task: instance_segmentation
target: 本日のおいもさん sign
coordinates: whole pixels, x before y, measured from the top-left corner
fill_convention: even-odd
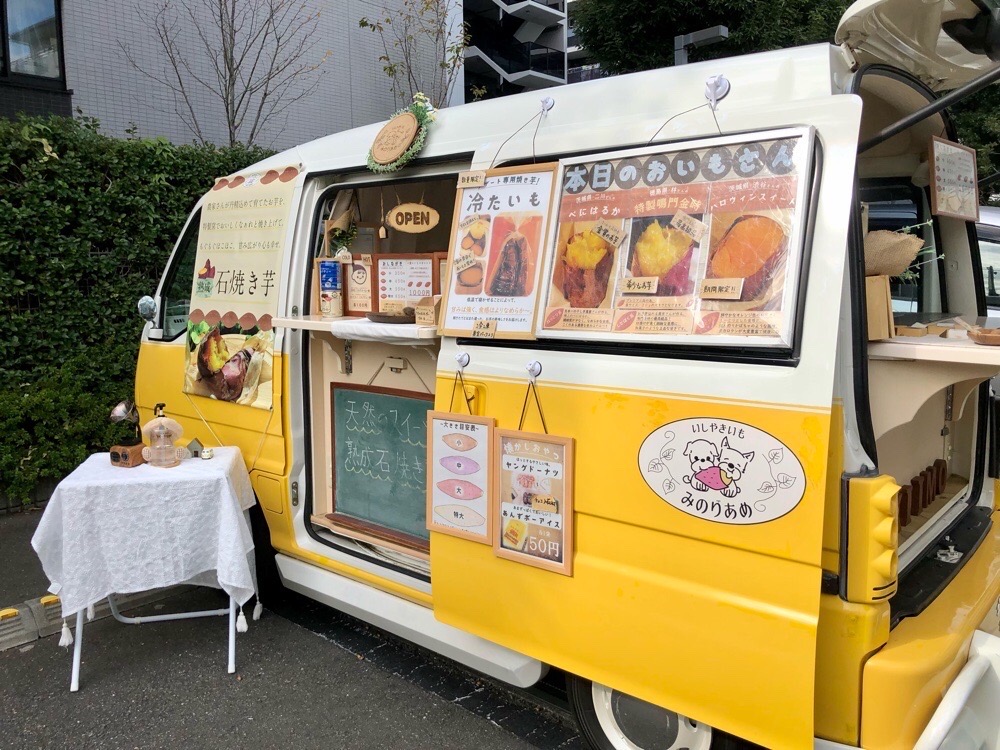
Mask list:
[[[497,429],[494,443],[497,456],[496,470],[496,487],[498,502],[493,506],[499,526],[494,539],[494,551],[497,556],[567,575],[572,575],[573,539],[573,439],[513,430]]]
[[[290,220],[294,192],[301,184],[303,172],[295,165],[251,175],[219,179],[201,204],[197,249],[186,338],[184,392],[269,410],[272,404],[273,317],[277,311],[281,267],[285,248],[293,228]]]
[[[792,340],[804,240],[814,133],[810,128],[792,128],[567,159],[560,163],[556,211],[543,280],[543,300],[535,333],[539,337],[684,344],[789,347]]]
[[[493,524],[489,511],[493,473],[491,463],[494,419],[437,411],[428,413],[428,442],[427,463],[430,480],[427,485],[427,529],[488,544],[493,542]]]
[[[441,286],[447,289],[444,299],[442,334],[468,337],[478,321],[495,321],[495,338],[532,338],[539,284],[542,244],[547,236],[555,163],[488,170],[482,184],[458,189],[447,272]]]

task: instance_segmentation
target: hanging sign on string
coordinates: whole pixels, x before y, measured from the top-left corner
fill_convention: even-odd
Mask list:
[[[493,544],[495,554],[499,557],[566,575],[572,575],[573,539],[573,464],[575,444],[573,438],[549,435],[536,383],[542,369],[539,362],[528,364],[529,380],[517,430],[496,429],[494,442],[496,503],[492,506],[498,527]],[[532,396],[544,433],[525,432],[523,428]]]

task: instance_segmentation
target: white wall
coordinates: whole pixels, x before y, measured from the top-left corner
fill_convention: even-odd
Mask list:
[[[99,120],[105,133],[120,136],[134,123],[140,136],[164,136],[176,143],[190,143],[194,137],[175,112],[174,94],[130,66],[119,46],[119,40],[129,46],[138,62],[147,69],[161,71],[166,61],[152,28],[139,12],[150,14],[158,3],[153,0],[65,0],[62,4],[67,83],[73,91],[73,108]],[[306,0],[309,7],[320,8],[319,30],[310,58],[318,62],[329,49],[331,53],[322,67],[321,81],[313,93],[293,105],[265,131],[260,143],[280,150],[331,133],[385,119],[397,108],[378,57],[382,50],[377,35],[357,25],[362,16],[377,16],[383,7],[400,8],[402,0]],[[206,93],[197,92],[196,104],[207,140],[223,145],[229,141],[221,104]],[[181,43],[200,75],[212,73],[200,50],[195,28],[184,28]],[[421,62],[432,65],[429,56]]]

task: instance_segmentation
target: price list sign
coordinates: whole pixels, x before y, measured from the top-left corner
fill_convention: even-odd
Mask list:
[[[495,485],[498,497],[494,507],[497,524],[497,533],[493,543],[495,554],[499,557],[566,575],[572,575],[573,537],[573,439],[550,435],[498,429],[494,443],[496,455]]]
[[[446,412],[430,411],[428,417],[427,464],[431,479],[427,487],[427,529],[483,543],[488,545],[493,543],[493,526],[488,507],[490,499],[493,473],[490,461],[493,457],[492,442],[494,419]]]

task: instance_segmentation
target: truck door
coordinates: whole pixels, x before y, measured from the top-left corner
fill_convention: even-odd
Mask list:
[[[551,301],[587,294],[587,275],[577,289],[563,282],[540,303],[536,342],[498,342],[445,338],[439,362],[438,409],[448,409],[457,354],[469,354],[464,380],[476,391],[481,414],[496,418],[498,427],[517,429],[525,399],[527,362],[541,363],[538,390],[548,432],[575,438],[575,494],[572,572],[569,576],[497,558],[489,547],[432,531],[431,566],[435,613],[440,619],[598,683],[770,747],[811,747],[824,507],[839,496],[839,483],[827,478],[840,307],[861,103],[853,96],[827,96],[759,112],[750,103],[735,116],[742,134],[668,143],[654,149],[584,154],[564,160],[553,204],[560,221],[544,251],[550,254],[548,285],[557,262],[587,264],[559,250],[584,229],[578,211],[606,203],[626,212],[642,237],[671,225],[670,190],[621,203],[597,197],[576,201],[570,175],[650,160],[682,161],[679,184],[691,174],[689,152],[718,167],[717,154],[773,154],[772,177],[785,168],[778,145],[786,138],[812,139],[811,157],[795,163],[804,189],[794,204],[804,223],[787,248],[802,261],[785,267],[784,284],[798,290],[791,317],[756,310],[747,320],[781,319],[767,345],[753,345],[738,315],[741,293],[720,282],[700,291],[716,301],[700,308],[693,331],[643,338],[634,331],[642,306],[634,305],[635,316],[608,311],[615,323],[600,334],[577,336],[548,324],[583,320],[572,300],[560,307]],[[720,189],[708,204],[694,209],[709,228],[700,263],[709,263],[725,232],[752,215],[756,226],[737,229],[766,232],[783,214],[753,201],[779,201],[765,179],[733,187],[734,202]],[[694,339],[726,320],[729,326],[714,345],[695,345]],[[760,299],[761,277],[743,273],[747,299]],[[719,261],[708,275],[738,277],[742,270]],[[541,432],[543,424],[531,406],[523,429]],[[723,294],[733,294],[733,304],[717,303]],[[620,244],[632,249],[641,236]],[[565,237],[567,224],[581,224]]]

